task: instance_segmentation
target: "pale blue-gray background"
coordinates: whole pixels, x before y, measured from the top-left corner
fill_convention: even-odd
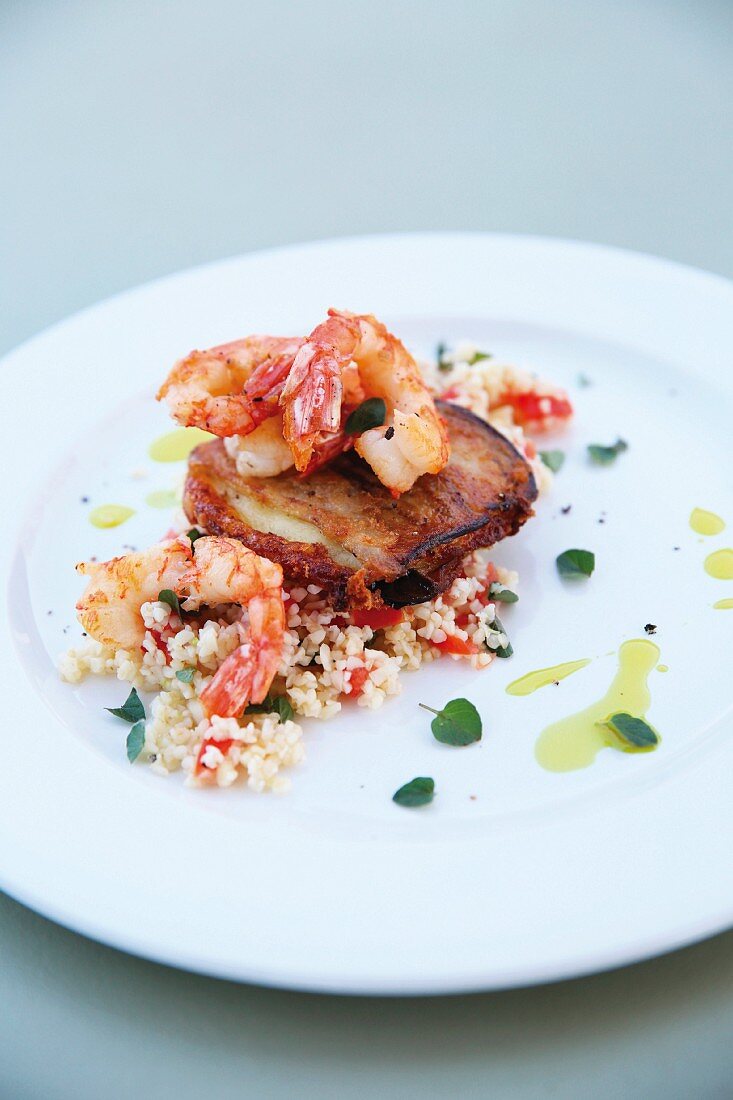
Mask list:
[[[0,3],[0,347],[6,348],[73,310],[135,283],[200,261],[293,240],[373,231],[436,228],[496,229],[579,237],[650,251],[733,276],[731,205],[733,86],[733,4],[728,0],[465,0],[260,2],[104,0]],[[733,1094],[733,933],[632,969],[541,989],[437,1000],[391,1001],[335,999],[241,987],[179,973],[121,955],[62,930],[7,899],[0,899],[0,1098],[236,1097],[493,1097],[726,1097]]]

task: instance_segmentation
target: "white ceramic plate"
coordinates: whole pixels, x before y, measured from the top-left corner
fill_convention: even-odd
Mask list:
[[[640,959],[723,929],[733,917],[730,853],[733,837],[732,614],[710,609],[733,589],[703,572],[703,556],[727,536],[702,542],[687,526],[692,507],[706,506],[733,521],[731,473],[733,287],[724,280],[658,260],[589,245],[507,236],[442,234],[341,240],[251,255],[166,278],[84,312],[17,349],[3,364],[6,448],[2,566],[9,593],[0,675],[3,703],[0,820],[1,881],[6,891],[55,920],[105,942],[161,961],[226,977],[293,987],[357,993],[446,992],[540,982]],[[404,694],[375,713],[352,707],[329,723],[305,722],[307,758],[284,799],[244,790],[196,791],[126,761],[122,731],[100,708],[118,703],[126,688],[113,680],[88,681],[77,690],[57,681],[54,659],[75,637],[76,560],[155,540],[165,528],[165,515],[141,504],[150,489],[171,487],[182,470],[149,462],[146,447],[169,423],[151,395],[169,365],[183,352],[253,332],[307,332],[331,304],[379,315],[419,352],[465,337],[568,387],[578,410],[575,425],[562,442],[568,461],[532,523],[497,551],[497,560],[521,571],[521,602],[505,614],[516,656],[480,674],[446,660],[404,677]],[[543,725],[599,698],[612,677],[619,643],[641,635],[646,622],[654,622],[667,675],[652,673],[650,719],[664,736],[658,752],[638,757],[605,750],[588,770],[557,775],[539,769],[532,748]],[[435,743],[418,700],[438,705],[459,694],[479,705],[486,727],[482,744],[458,751]],[[528,670],[579,657],[597,657],[583,672],[523,699],[505,695],[505,684]],[[570,587],[555,576],[554,556],[573,545],[596,551],[593,580]],[[432,807],[409,813],[390,802],[399,784],[418,774],[434,776],[438,793]],[[90,527],[81,497],[140,506],[126,526],[103,532]],[[587,442],[611,442],[621,434],[630,450],[610,469],[591,468],[584,456]],[[149,471],[143,482],[129,476],[139,466]],[[594,384],[577,388],[580,372]]]

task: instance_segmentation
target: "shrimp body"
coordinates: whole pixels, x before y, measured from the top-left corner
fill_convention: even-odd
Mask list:
[[[253,477],[266,478],[275,476],[292,467],[294,459],[289,446],[283,436],[282,415],[277,410],[275,415],[265,420],[247,435],[228,437],[225,441],[226,450],[235,461],[239,474],[243,477]]]
[[[223,437],[248,434],[267,418],[277,414],[278,381],[284,379],[302,342],[300,338],[291,338],[255,335],[204,351],[194,351],[175,365],[156,395],[157,400],[165,399],[174,419],[184,425],[198,427]],[[245,393],[245,386],[251,378],[256,384]]]
[[[371,315],[356,315],[330,309],[328,319],[313,331],[297,353],[280,397],[283,413],[283,433],[293,452],[296,468],[301,471],[309,467],[315,449],[340,430],[345,391],[344,382],[348,380],[350,393],[346,396],[380,397],[385,401],[387,413],[386,424],[362,433],[354,442],[355,449],[373,469],[380,481],[396,494],[409,490],[421,474],[439,472],[450,458],[447,434],[415,361],[399,340]],[[352,363],[357,367],[358,386],[354,385]]]
[[[174,591],[185,611],[231,602],[247,608],[249,616],[249,638],[225,660],[199,697],[208,715],[237,716],[249,702],[262,703],[278,668],[285,628],[281,567],[259,556],[232,538],[203,536],[192,545],[187,537],[164,542],[146,551],[133,553],[104,562],[85,562],[76,569],[90,579],[86,590],[77,604],[78,617],[86,632],[104,644],[135,650],[145,639],[145,627],[140,610],[143,603],[157,599],[163,589]]]

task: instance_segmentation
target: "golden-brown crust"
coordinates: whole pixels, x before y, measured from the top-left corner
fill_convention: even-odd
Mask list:
[[[507,439],[482,420],[458,406],[440,402],[439,407],[451,437],[451,462],[437,475],[423,475],[411,490],[395,500],[361,459],[352,451],[303,479],[290,472],[270,479],[242,479],[221,440],[199,446],[191,455],[183,502],[189,519],[212,533],[238,538],[257,553],[281,563],[287,579],[303,584],[314,583],[329,591],[336,607],[366,607],[387,603],[418,602],[401,598],[400,591],[427,599],[448,587],[460,568],[461,558],[472,549],[488,546],[517,531],[531,514],[537,491],[530,466]],[[358,561],[354,567],[336,562],[324,544],[297,542],[250,527],[230,499],[237,493],[260,505],[314,525],[333,543],[345,548]]]

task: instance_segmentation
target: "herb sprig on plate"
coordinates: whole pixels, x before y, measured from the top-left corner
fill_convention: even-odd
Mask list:
[[[548,451],[538,451],[539,456],[544,465],[554,473],[559,472],[565,461],[565,453],[560,450],[550,450]]]
[[[587,578],[591,576],[595,567],[595,556],[593,552],[581,549],[570,549],[560,554],[556,560],[557,569],[561,577],[568,579]]]
[[[277,713],[280,721],[283,723],[292,719],[294,715],[293,709],[288,699],[284,696],[267,695],[261,704],[250,704],[245,709],[244,714],[267,713]]]
[[[436,740],[444,744],[455,746],[466,746],[482,739],[482,720],[475,706],[463,697],[448,702],[442,710],[437,710],[420,702],[419,706],[435,715],[431,723],[431,729]]]
[[[132,725],[126,739],[126,751],[129,762],[133,763],[143,750],[145,742],[145,711],[144,706],[134,686],[123,704],[120,708],[105,708],[109,713]]]
[[[415,808],[430,804],[434,798],[435,788],[434,780],[430,777],[416,777],[402,786],[392,795],[392,800],[397,804],[406,808]]]
[[[386,402],[380,397],[371,397],[364,401],[352,411],[346,421],[344,429],[347,435],[359,435],[373,428],[384,425],[386,417]]]
[[[589,444],[587,448],[590,459],[596,464],[603,465],[608,465],[615,461],[619,454],[624,453],[628,448],[628,443],[619,437],[614,444],[609,445],[593,444]]]
[[[655,748],[659,744],[660,738],[657,732],[642,718],[636,717],[624,712],[620,712],[610,716],[598,724],[607,728],[621,741],[624,751],[648,751]]]

